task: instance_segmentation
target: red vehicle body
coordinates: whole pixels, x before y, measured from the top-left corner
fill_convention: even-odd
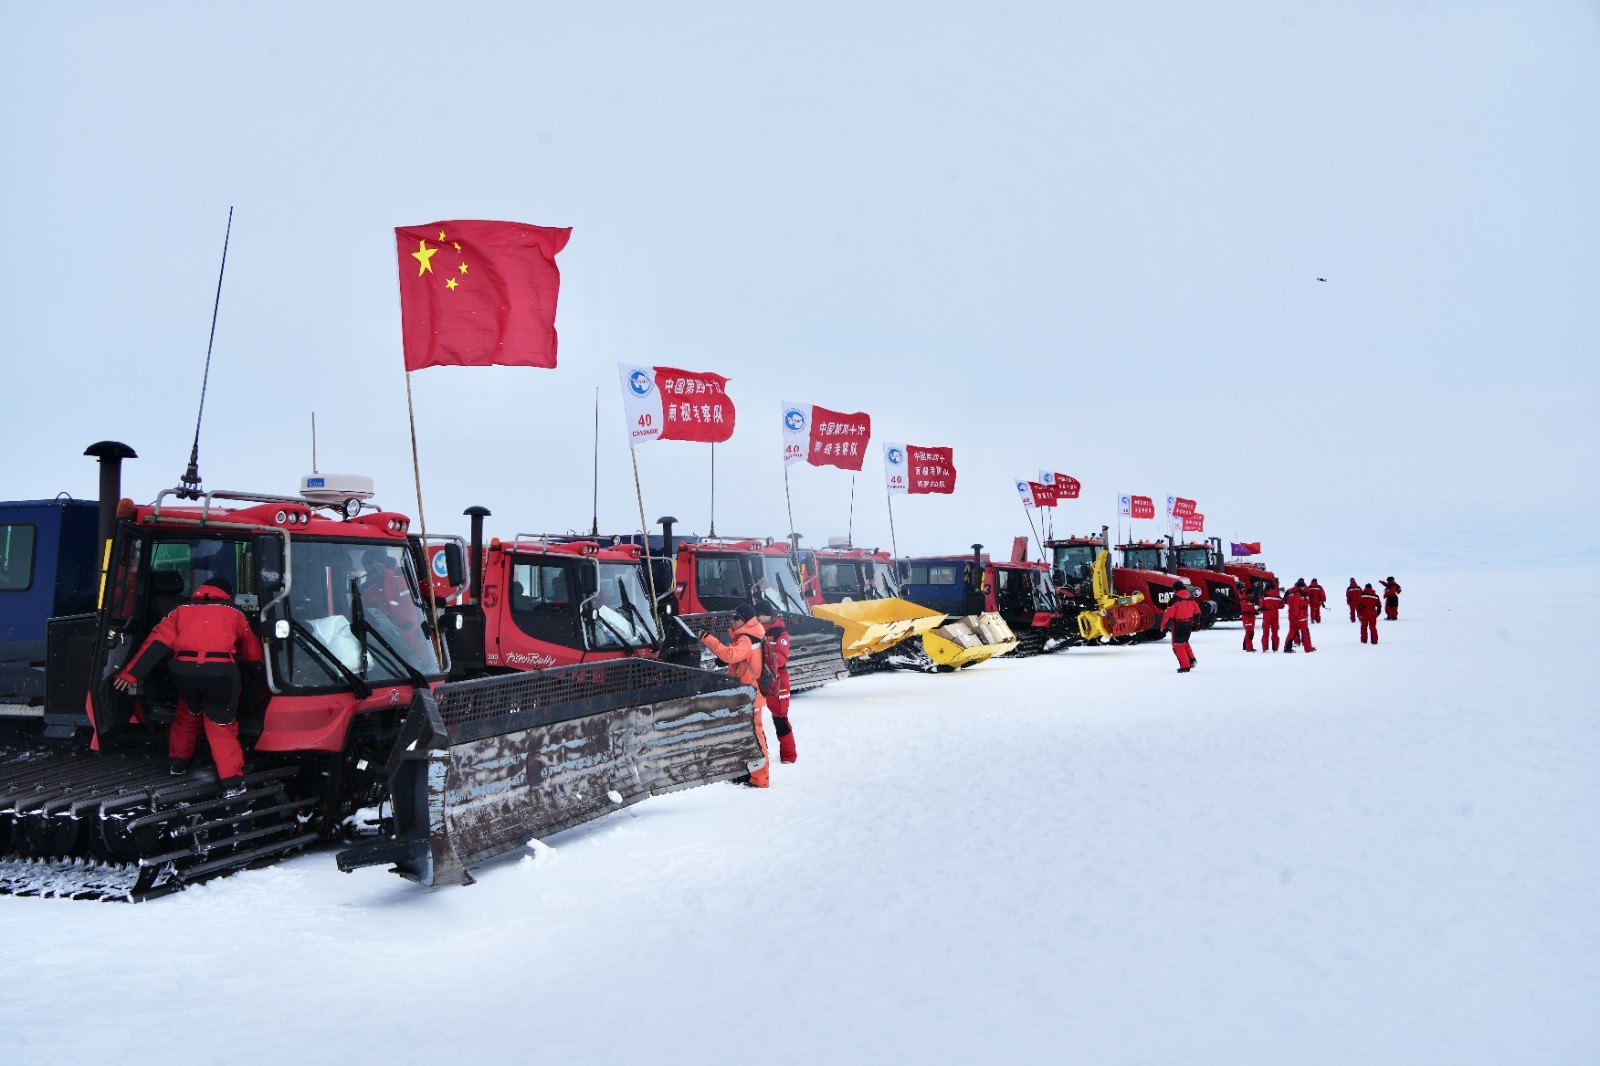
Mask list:
[[[899,597],[899,592],[894,563],[888,552],[861,548],[830,547],[819,549],[804,549],[799,552],[802,588],[808,603],[812,605]]]
[[[1181,579],[1163,571],[1157,559],[1152,566],[1144,559],[1141,566],[1117,565],[1111,567],[1112,589],[1117,596],[1131,596],[1135,593],[1143,593],[1143,602],[1128,607],[1139,615],[1139,627],[1133,639],[1157,639],[1160,635],[1161,614],[1173,600]],[[1051,575],[1056,585],[1078,610],[1089,610],[1095,607],[1090,587],[1092,566],[1098,551],[1109,550],[1109,529],[1104,527],[1099,535],[1081,535],[1055,539],[1045,542],[1045,549],[1051,552]],[[1123,545],[1118,547],[1126,559],[1126,549],[1137,545]]]
[[[1218,619],[1232,621],[1241,618],[1241,602],[1244,591],[1238,579],[1222,570],[1219,538],[1208,541],[1174,544],[1169,536],[1167,554],[1168,569],[1183,578],[1190,584],[1201,589],[1203,595],[1216,605]]]
[[[1146,602],[1156,611],[1156,635],[1159,636],[1159,616],[1174,602],[1179,584],[1192,584],[1184,576],[1167,572],[1164,554],[1167,544],[1162,541],[1137,541],[1116,546],[1123,564],[1114,570],[1114,587],[1119,594],[1144,591]],[[1217,606],[1202,590],[1197,599],[1202,612],[1194,628],[1207,628],[1217,620]]]
[[[1069,617],[1056,595],[1048,564],[1017,558],[1010,561],[995,561],[976,544],[971,555],[909,557],[898,561],[901,594],[916,604],[957,617],[988,612],[999,613],[1019,640],[1015,656],[1048,653],[1068,646],[1077,630],[1075,613]]]
[[[1281,592],[1281,587],[1276,575],[1262,564],[1256,563],[1227,561],[1222,564],[1223,571],[1240,583],[1242,591],[1257,600],[1265,591],[1269,590]]]

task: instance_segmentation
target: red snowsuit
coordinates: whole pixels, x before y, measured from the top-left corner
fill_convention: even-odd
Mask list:
[[[1275,589],[1269,589],[1263,593],[1260,602],[1260,608],[1262,623],[1262,632],[1261,636],[1262,652],[1279,650],[1279,613],[1285,604]]]
[[[1309,599],[1302,585],[1291,588],[1285,600],[1288,610],[1289,628],[1285,643],[1285,650],[1291,650],[1297,642],[1302,643],[1307,652],[1316,651],[1310,640],[1308,624],[1309,610]]]
[[[1312,579],[1306,590],[1309,599],[1310,621],[1314,624],[1321,624],[1321,611],[1326,602],[1326,593],[1324,588],[1318,583],[1317,579]]]
[[[1352,577],[1345,593],[1351,622],[1357,621],[1357,605],[1363,590]]]
[[[730,633],[730,643],[724,644],[711,634],[704,635],[701,640],[720,660],[728,665],[730,676],[741,683],[756,688],[754,727],[764,761],[761,768],[750,773],[749,782],[753,787],[764,788],[769,786],[769,760],[762,713],[767,704],[759,689],[759,678],[762,666],[761,647],[765,633],[764,627],[753,618],[736,626]]]
[[[1361,628],[1361,641],[1368,644],[1370,632],[1370,643],[1377,645],[1378,639],[1377,622],[1382,605],[1378,595],[1369,584],[1362,593],[1357,605]]]
[[[1402,591],[1401,587],[1392,577],[1387,579],[1384,584],[1384,602],[1386,610],[1386,616],[1388,620],[1396,620],[1398,616],[1398,607],[1399,597]]]
[[[787,764],[797,762],[797,750],[788,714],[790,695],[790,680],[787,664],[790,653],[790,641],[782,616],[773,616],[773,622],[764,625],[765,631],[763,646],[768,662],[777,676],[779,693],[768,702],[779,743],[780,761]]]
[[[169,732],[169,757],[179,761],[193,758],[203,725],[220,781],[229,785],[242,776],[244,759],[238,739],[237,702],[242,688],[238,662],[260,663],[263,649],[243,613],[233,605],[230,593],[207,583],[197,588],[189,603],[174,608],[154,628],[116,680],[137,685],[158,665],[170,656],[168,668],[179,697],[177,716]]]
[[[1180,585],[1174,602],[1163,612],[1161,630],[1171,629],[1173,651],[1178,660],[1180,672],[1188,672],[1195,664],[1196,660],[1189,646],[1189,638],[1194,620],[1202,614],[1201,609],[1190,597],[1187,589]]]
[[[1243,645],[1243,651],[1254,652],[1253,641],[1257,617],[1259,610],[1255,603],[1246,596],[1241,598],[1241,618],[1244,630]]]

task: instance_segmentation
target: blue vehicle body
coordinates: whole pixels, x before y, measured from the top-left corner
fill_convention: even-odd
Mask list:
[[[94,501],[63,499],[0,503],[0,713],[9,706],[13,714],[18,706],[41,709],[45,698],[45,665],[49,619],[94,612],[98,593],[99,564],[96,557],[97,505]]]

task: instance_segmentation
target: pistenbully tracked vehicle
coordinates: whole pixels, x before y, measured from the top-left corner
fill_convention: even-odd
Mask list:
[[[536,694],[511,677],[449,685],[418,578],[421,548],[404,515],[375,509],[325,477],[306,479],[307,499],[184,487],[163,491],[151,505],[122,500],[115,468],[132,450],[108,441],[89,450],[102,459],[98,592],[92,610],[49,620],[43,723],[54,728],[11,734],[0,758],[0,892],[137,901],[346,836],[365,810],[391,803],[382,836],[343,853],[341,868],[394,862],[396,871],[428,885],[465,881],[469,866],[651,793],[738,776],[760,755],[752,727],[753,692],[727,680],[659,664],[625,663],[626,677],[610,664],[547,672]],[[243,794],[223,794],[210,770],[169,775],[164,732],[178,711],[173,687],[159,666],[134,693],[120,693],[109,683],[154,624],[205,581],[226,578],[265,648],[259,673],[246,671],[238,718],[247,761]],[[446,567],[460,568],[459,550],[445,553]]]

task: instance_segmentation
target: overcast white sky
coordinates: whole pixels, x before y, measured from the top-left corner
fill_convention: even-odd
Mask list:
[[[388,507],[414,512],[392,227],[459,218],[501,218],[574,229],[563,268],[558,370],[433,368],[412,375],[429,529],[464,532],[463,507],[487,504],[497,534],[589,527],[594,389],[600,390],[600,525],[619,532],[639,525],[614,363],[663,363],[729,374],[740,429],[717,453],[719,533],[786,533],[778,405],[788,399],[873,414],[875,438],[954,447],[961,480],[955,497],[899,499],[894,513],[902,551],[956,551],[1028,531],[1010,481],[1049,466],[1081,478],[1086,499],[1062,512],[1057,529],[1114,523],[1118,491],[1194,496],[1222,537],[1264,540],[1271,562],[1339,567],[1346,554],[1407,558],[1426,528],[1477,530],[1490,551],[1507,528],[1593,528],[1600,292],[1600,7],[1593,2],[888,4],[42,4],[0,0],[0,74],[9,252],[0,263],[0,348],[8,381],[0,498],[94,495],[90,442],[114,437],[138,449],[126,492],[144,500],[176,482],[187,463],[228,206],[236,209],[200,451],[207,486],[290,492],[311,464],[310,421],[317,412],[319,469],[372,474]],[[707,448],[660,442],[638,453],[648,518],[670,512],[703,533],[708,513]],[[850,475],[794,468],[795,524],[811,543],[846,531]],[[872,463],[856,482],[856,541],[889,544],[881,474]]]

